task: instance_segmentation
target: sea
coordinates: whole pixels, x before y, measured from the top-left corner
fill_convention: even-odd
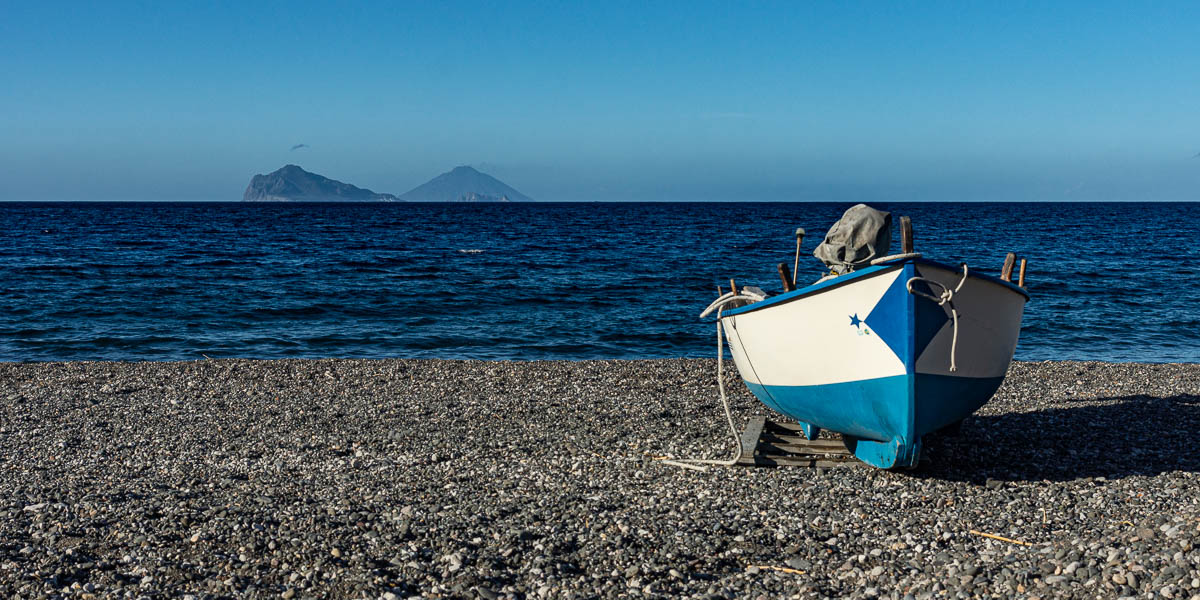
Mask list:
[[[782,289],[775,265],[794,262],[796,227],[806,228],[797,279],[812,283],[826,270],[811,251],[850,203],[529,203],[495,204],[428,203],[0,202],[0,361],[184,361],[233,357],[258,359],[347,357],[518,360],[630,359],[716,356],[715,326],[697,316],[732,279],[776,294]],[[867,203],[876,208],[912,218],[916,250],[929,258],[997,275],[1008,251],[1026,259],[1029,295],[1016,359],[1200,363],[1200,203]]]

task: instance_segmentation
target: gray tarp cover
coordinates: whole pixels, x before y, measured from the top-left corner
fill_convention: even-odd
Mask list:
[[[847,210],[839,220],[829,230],[822,243],[815,248],[813,254],[835,273],[842,274],[868,264],[872,259],[888,255],[891,241],[891,213],[876,210],[864,204],[858,204]]]

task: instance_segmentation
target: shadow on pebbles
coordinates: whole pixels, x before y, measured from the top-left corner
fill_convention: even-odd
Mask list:
[[[512,362],[397,360],[214,360],[188,363],[0,363],[0,594],[6,597],[460,597],[465,598],[784,597],[972,598],[977,597],[1194,597],[1200,594],[1200,456],[1195,439],[1200,426],[1200,366],[1058,362],[1015,364],[997,397],[966,423],[959,436],[927,439],[925,459],[917,470],[718,468],[700,472],[663,465],[659,457],[724,457],[732,450],[716,393],[715,360]],[[769,412],[738,384],[731,398],[738,419]]]

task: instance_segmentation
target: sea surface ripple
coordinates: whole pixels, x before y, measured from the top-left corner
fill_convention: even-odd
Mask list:
[[[810,251],[849,203],[248,204],[250,203],[163,203],[0,203],[0,360],[190,360],[208,357],[392,357],[514,359],[708,357],[715,351],[714,327],[696,317],[730,279],[778,292],[777,262],[792,263],[795,227],[807,228],[800,281],[815,281],[823,269]],[[871,205],[913,218],[917,249],[927,257],[995,274],[1008,250],[1027,258],[1030,294],[1016,358],[1165,362],[1200,362],[1200,296],[1196,244],[1200,236],[1200,203],[872,203]]]

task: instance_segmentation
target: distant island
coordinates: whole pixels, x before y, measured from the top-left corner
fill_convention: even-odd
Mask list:
[[[529,197],[493,177],[468,166],[459,166],[401,195],[401,200],[417,202],[440,202],[455,201],[478,202],[504,202],[508,201],[525,202],[533,200]]]
[[[253,176],[243,195],[243,201],[259,202],[268,201],[340,201],[351,202],[374,201],[396,201],[400,199],[390,194],[381,194],[306,171],[298,166],[289,164],[269,174]]]
[[[399,196],[375,192],[309,172],[296,165],[287,165],[271,173],[254,175],[243,195],[243,202],[329,201],[360,202],[369,201],[456,202],[529,202],[531,198],[493,177],[468,166],[459,166]]]

